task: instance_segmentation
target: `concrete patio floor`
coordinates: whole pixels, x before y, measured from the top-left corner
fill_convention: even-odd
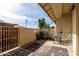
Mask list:
[[[27,47],[21,48],[16,49],[12,51],[5,54],[2,55],[4,56],[73,56],[72,45],[73,44],[64,45],[56,44],[51,40],[37,40],[35,43]]]

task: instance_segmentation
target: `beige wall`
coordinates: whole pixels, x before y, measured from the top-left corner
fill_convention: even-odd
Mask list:
[[[26,44],[30,43],[36,40],[36,36],[34,30],[35,29],[29,29],[23,28],[19,28],[19,34],[20,36],[19,37],[20,41],[19,39],[20,44],[19,42],[20,46],[22,46]]]
[[[72,34],[72,17],[71,13],[67,13],[69,14],[62,14],[64,15],[60,18],[56,20],[56,31],[58,34],[61,30],[63,32],[62,39],[63,40],[71,40],[72,39],[71,34],[72,36],[71,32]]]
[[[72,17],[73,16],[69,15],[64,16],[66,15],[62,16],[61,18],[56,20],[56,28],[57,32],[60,32],[62,30],[64,32],[70,32],[71,34],[72,30]]]

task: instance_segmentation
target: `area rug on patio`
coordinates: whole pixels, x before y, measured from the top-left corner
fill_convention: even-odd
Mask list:
[[[69,56],[67,49],[65,48],[54,46],[53,47],[49,49],[47,48],[43,49],[40,54],[40,50],[42,49],[36,51],[29,56]]]
[[[49,50],[47,55],[50,56],[69,56],[68,51],[66,48],[58,47],[56,46],[54,46]]]

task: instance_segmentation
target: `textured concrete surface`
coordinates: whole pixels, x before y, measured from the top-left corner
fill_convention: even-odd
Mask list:
[[[73,53],[72,48],[72,44],[64,45],[59,44],[55,44],[53,41],[47,40],[39,40],[37,41],[33,44],[27,47],[21,48],[16,49],[12,51],[2,55],[5,56],[72,56],[73,55],[72,51]]]

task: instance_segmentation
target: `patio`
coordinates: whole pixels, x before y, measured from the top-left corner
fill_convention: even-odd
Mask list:
[[[53,31],[51,27],[50,30],[49,30],[45,33],[49,33],[49,36],[48,34],[44,36],[45,37],[42,39],[36,39],[36,33],[39,31],[35,31],[39,29],[24,28],[26,27],[17,26],[16,28],[18,28],[17,32],[18,36],[17,34],[17,40],[18,42],[16,43],[17,45],[15,46],[16,39],[15,41],[13,38],[14,42],[12,40],[10,37],[10,43],[12,43],[13,42],[13,45],[9,48],[12,49],[16,47],[18,47],[18,48],[3,54],[1,55],[4,56],[69,56],[78,55],[79,49],[77,48],[79,48],[78,44],[79,44],[78,40],[79,36],[78,38],[79,33],[78,28],[79,28],[78,23],[79,22],[78,17],[76,14],[79,14],[79,13],[77,13],[79,9],[78,6],[79,8],[79,4],[51,4],[53,3],[49,4],[41,4],[43,3],[39,4],[40,6],[47,14],[55,23],[56,25],[54,29],[53,28]],[[4,32],[2,31],[1,42],[2,42],[1,47],[1,53],[5,52],[9,49],[7,47],[10,45],[12,44],[7,45],[9,44],[7,44],[8,42],[7,36],[8,38],[7,33],[8,33],[10,32],[6,32],[8,30],[4,30],[6,31]],[[5,44],[6,42],[5,47],[7,48],[4,48],[6,50],[3,50],[4,38],[3,40],[4,36],[5,38]],[[29,43],[32,45],[27,46],[28,44]],[[50,37],[53,40],[49,40]],[[47,39],[45,41],[44,38]],[[13,27],[14,28],[16,27],[15,26]],[[33,44],[30,43],[33,42]],[[69,40],[71,41],[66,41]],[[59,43],[56,42],[58,41]],[[2,34],[4,33],[4,35]],[[42,34],[41,36],[43,36]],[[56,36],[56,40],[55,38]],[[53,39],[54,37],[54,41]],[[1,29],[2,30],[2,27]]]
[[[69,45],[64,45],[56,44],[51,40],[37,40],[36,42],[31,45],[27,47],[22,47],[14,50],[5,54],[2,55],[4,56],[72,56],[73,53],[72,48],[72,43]]]

